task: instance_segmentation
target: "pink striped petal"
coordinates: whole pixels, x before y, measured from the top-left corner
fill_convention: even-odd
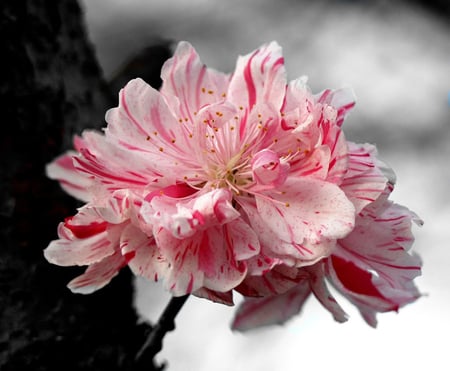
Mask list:
[[[374,146],[368,144],[360,145],[349,142],[349,159],[347,172],[341,186],[347,196],[353,203],[358,213],[365,207],[377,199],[382,194],[386,187],[388,180],[381,169],[382,165],[376,157],[376,150]]]
[[[332,91],[328,89],[317,95],[316,97],[320,103],[326,103],[336,108],[337,110],[336,124],[340,127],[342,124],[346,116],[351,110],[355,105],[356,98],[353,89],[349,88],[344,88]]]
[[[271,296],[285,293],[306,279],[309,279],[309,275],[308,271],[302,268],[289,267],[281,264],[276,266],[260,275],[248,275],[245,280],[235,289],[244,296],[256,297]]]
[[[192,126],[192,121],[185,121],[185,117],[177,117],[162,94],[140,79],[133,79],[119,92],[119,106],[108,111],[105,118],[108,123],[106,134],[107,139],[129,154],[134,153],[140,164],[144,161],[149,172],[156,173],[174,180],[177,176],[170,171],[181,171],[191,166],[194,143],[189,136],[188,128]]]
[[[226,292],[221,292],[210,290],[205,288],[201,288],[192,293],[192,294],[200,298],[204,298],[217,303],[223,304],[228,306],[232,306],[234,305],[233,298],[233,294],[231,290]]]
[[[161,176],[153,171],[150,167],[148,160],[137,154],[119,147],[111,143],[101,134],[94,132],[85,131],[83,134],[83,140],[84,146],[80,147],[81,156],[74,157],[74,164],[78,171],[97,180],[98,182],[102,183],[107,190],[112,191],[123,188],[134,189],[138,189],[144,187],[149,184],[162,183]],[[93,193],[97,192],[94,188]]]
[[[174,96],[178,98],[181,104],[180,113],[183,118],[187,118],[193,120],[194,114],[207,104],[212,104],[221,101],[225,99],[229,81],[229,76],[207,68],[201,61],[195,49],[188,42],[180,42],[172,58],[166,61],[162,69],[161,75],[163,82],[160,92],[165,96]]]
[[[339,242],[338,246],[328,264],[330,279],[336,287],[360,309],[362,315],[370,325],[376,326],[376,312],[383,312],[397,309],[417,299],[420,295],[412,280],[421,273],[421,261],[418,256],[409,254],[408,251],[413,241],[411,230],[412,221],[418,217],[405,208],[386,201],[379,207],[370,206],[366,207],[357,219],[356,226],[352,233]]]
[[[117,227],[108,225],[108,223],[98,217],[93,210],[84,207],[75,217],[67,218],[65,222],[60,224],[58,228],[58,234],[60,239],[52,241],[44,251],[44,255],[49,262],[62,266],[83,265],[88,265],[99,261],[113,254],[116,250],[118,246],[118,241],[115,237]]]
[[[191,237],[180,240],[164,229],[161,229],[154,234],[157,244],[161,249],[161,253],[169,264],[170,268],[165,278],[165,286],[175,295],[183,295],[197,290],[203,287],[216,291],[225,292],[234,288],[244,279],[246,272],[245,264],[236,260],[234,248],[224,234],[224,227],[217,226],[198,232]]]
[[[334,320],[340,323],[346,322],[348,320],[348,316],[338,303],[329,290],[326,283],[324,268],[323,262],[322,261],[314,265],[306,268],[305,268],[310,275],[310,283],[312,291],[315,296],[325,309],[327,309],[333,316]]]
[[[148,236],[138,228],[131,224],[129,224],[123,231],[120,240],[120,249],[130,268],[135,275],[144,277],[148,279],[156,282],[165,276],[168,268],[168,264],[160,252],[153,237],[152,236]]]
[[[263,149],[254,155],[251,163],[252,167],[253,177],[258,184],[273,187],[277,187],[282,185],[286,179],[288,175],[290,167],[288,163],[281,161],[278,155],[274,151],[267,149]]]
[[[293,178],[287,180],[285,184],[276,191],[269,191],[262,194],[256,194],[256,203],[259,214],[268,227],[283,241],[296,244],[300,246],[306,241],[317,244],[325,240],[331,240],[344,237],[354,228],[354,206],[346,197],[339,187],[333,184],[314,179],[304,178]],[[305,249],[305,260],[313,260],[328,255],[331,251],[322,251],[319,244],[316,251],[309,251]]]
[[[141,210],[143,220],[153,225],[156,231],[161,227],[172,233],[174,237],[180,239],[192,236],[198,231],[205,230],[210,227],[225,224],[239,217],[239,212],[235,210],[231,203],[231,192],[222,188],[200,195],[179,199],[167,196],[162,191],[162,194],[156,195],[151,194],[151,199],[147,198],[148,202],[145,202]]]
[[[270,102],[277,111],[281,108],[284,98],[286,86],[286,72],[284,66],[284,60],[282,56],[281,47],[275,42],[263,46],[252,53],[238,59],[235,71],[230,82],[228,97],[229,100],[238,107],[241,106],[250,110],[257,104],[265,102]]]
[[[90,265],[82,275],[69,282],[68,287],[73,293],[89,294],[106,286],[118,273],[123,266],[126,265],[126,259],[117,250],[117,252],[97,263]]]
[[[309,296],[311,291],[308,280],[306,279],[284,294],[274,295],[262,298],[245,298],[244,302],[239,306],[232,323],[232,330],[245,331],[263,326],[274,325],[281,325],[300,312],[306,300]]]
[[[93,184],[92,180],[88,175],[80,173],[75,167],[73,163],[73,157],[77,155],[77,152],[73,151],[68,151],[63,155],[58,157],[46,166],[46,173],[49,178],[59,181],[62,188],[70,195],[82,201],[89,202],[92,198],[92,193],[90,192],[90,188]]]

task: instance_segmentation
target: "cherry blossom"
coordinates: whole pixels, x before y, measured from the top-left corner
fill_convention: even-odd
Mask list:
[[[304,77],[288,82],[280,46],[275,42],[264,45],[252,53],[238,58],[235,70],[230,76],[207,68],[189,42],[180,42],[173,56],[162,67],[162,87],[158,91],[139,78],[130,81],[119,93],[118,106],[106,112],[107,126],[103,133],[87,130],[74,140],[74,148],[47,166],[48,177],[58,180],[66,192],[86,203],[73,215],[58,226],[58,239],[50,243],[43,254],[53,264],[87,266],[86,272],[68,284],[73,292],[90,293],[106,285],[126,265],[135,274],[153,281],[161,281],[174,297],[191,294],[232,306],[234,290],[250,298],[238,310],[234,328],[245,329],[264,324],[284,322],[298,311],[311,292],[341,322],[347,317],[328,292],[326,281],[330,282],[357,306],[366,320],[373,326],[376,312],[395,310],[419,296],[411,280],[420,272],[420,260],[407,252],[411,241],[411,212],[386,200],[392,186],[392,173],[377,157],[375,146],[355,144],[346,140],[342,127],[346,115],[355,105],[351,89],[326,90],[316,95],[311,92]]]

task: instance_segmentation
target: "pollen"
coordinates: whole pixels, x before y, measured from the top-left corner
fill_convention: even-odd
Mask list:
[[[224,116],[223,115],[223,113],[219,111],[215,113],[217,114],[216,115],[220,117]]]
[[[232,131],[236,128],[233,126],[231,126],[230,129]]]
[[[163,147],[160,147],[159,150],[161,152],[165,151],[164,150]]]
[[[155,130],[153,133],[156,137],[158,134]]]
[[[222,93],[221,95],[224,99],[226,97],[226,93]]]
[[[239,110],[243,110],[244,109],[243,106],[239,106]]]
[[[290,207],[290,205],[287,201],[285,204],[286,207]]]
[[[208,90],[208,94],[210,94],[210,95],[214,94],[214,91],[212,90]]]
[[[176,141],[177,140],[173,139],[172,138],[171,143],[175,143]]]
[[[152,138],[148,135],[147,137],[146,137],[147,142],[148,141]]]
[[[178,123],[182,123],[183,121],[183,119],[181,117],[178,121],[180,122]]]
[[[201,89],[202,93],[205,93],[206,91],[206,90],[203,86]]]

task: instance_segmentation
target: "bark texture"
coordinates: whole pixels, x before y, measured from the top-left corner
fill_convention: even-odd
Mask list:
[[[151,370],[156,368],[151,364],[135,365],[134,360],[136,353],[144,343],[149,327],[136,325],[137,319],[132,306],[132,286],[129,272],[124,271],[106,288],[94,294],[86,296],[72,294],[64,285],[82,271],[78,268],[62,268],[51,265],[43,257],[42,251],[52,239],[56,239],[56,226],[64,217],[75,214],[76,202],[62,192],[57,183],[47,179],[44,171],[45,165],[64,150],[70,148],[73,135],[87,128],[105,127],[104,116],[106,109],[115,105],[115,95],[104,81],[92,47],[87,39],[81,10],[76,0],[47,1],[43,0],[3,0],[0,21],[0,41],[3,66],[0,70],[0,110],[1,114],[0,159],[0,365],[1,371],[24,370]],[[162,45],[150,56],[152,69],[146,74],[159,76],[160,66],[169,53],[168,45]]]

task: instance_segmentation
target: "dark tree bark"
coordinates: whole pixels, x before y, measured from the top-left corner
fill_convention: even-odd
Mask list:
[[[47,1],[43,0],[3,0],[0,21],[0,39],[2,67],[0,71],[1,121],[0,150],[0,365],[1,371],[34,370],[151,370],[156,368],[152,364],[134,365],[135,355],[144,342],[149,328],[136,325],[137,318],[132,306],[132,288],[129,272],[123,272],[106,288],[94,294],[86,296],[72,294],[64,285],[82,271],[77,268],[62,268],[53,266],[44,260],[42,251],[56,235],[56,226],[64,217],[75,214],[76,203],[62,192],[57,183],[46,179],[44,169],[48,162],[71,146],[72,136],[86,128],[99,128],[104,126],[104,114],[107,108],[116,105],[115,92],[111,96],[109,87],[104,81],[93,50],[86,37],[81,10],[76,0]],[[164,45],[154,55],[152,69],[146,73],[158,77],[162,61],[168,57],[169,49]]]

